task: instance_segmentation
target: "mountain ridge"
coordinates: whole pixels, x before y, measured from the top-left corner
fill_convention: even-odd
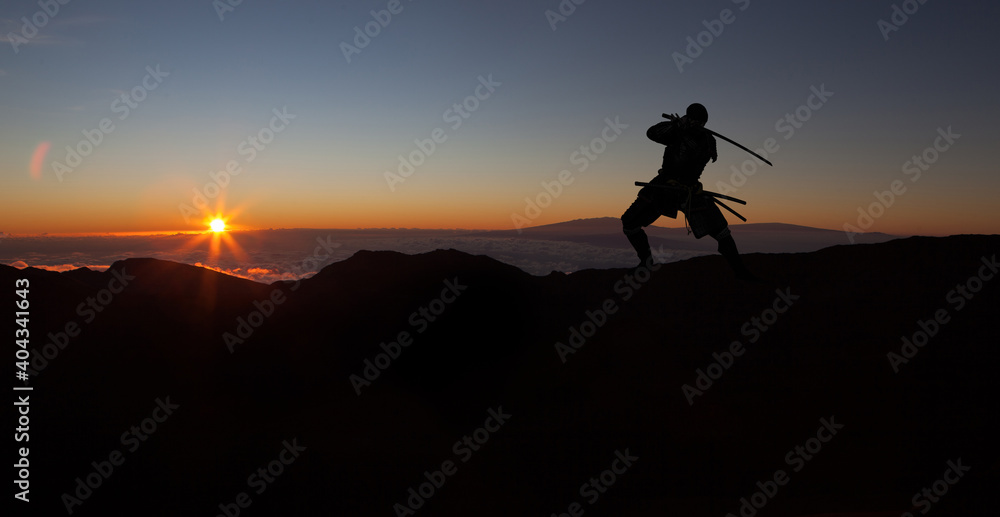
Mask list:
[[[999,407],[988,394],[1000,331],[991,323],[1000,304],[1000,284],[986,278],[1000,243],[1000,236],[909,237],[878,244],[840,245],[809,253],[747,254],[746,263],[772,285],[737,283],[721,256],[698,257],[661,266],[647,275],[624,268],[535,276],[488,257],[444,250],[415,255],[362,251],[298,283],[264,284],[236,279],[203,268],[140,258],[117,262],[94,284],[81,283],[73,274],[0,267],[4,282],[23,276],[32,280],[33,335],[57,337],[69,320],[83,328],[31,381],[43,403],[34,414],[37,445],[39,515],[64,511],[59,498],[117,445],[119,436],[168,394],[180,408],[78,511],[84,514],[115,513],[168,490],[187,496],[166,501],[149,513],[214,512],[246,486],[247,475],[272,459],[284,440],[298,439],[307,449],[265,493],[254,497],[253,512],[280,514],[331,511],[356,515],[386,514],[449,458],[454,443],[482,426],[491,409],[512,415],[426,503],[428,515],[558,514],[579,498],[579,485],[607,468],[617,449],[640,458],[588,511],[596,515],[661,515],[664,508],[692,515],[739,514],[741,497],[749,498],[781,468],[793,479],[766,503],[768,515],[908,511],[914,493],[939,478],[947,462],[960,457],[974,469],[934,507],[935,513],[977,515],[991,503],[999,449],[990,437]],[[798,471],[784,459],[831,418],[845,427]],[[73,309],[122,270],[135,278],[88,322]],[[891,357],[942,309],[948,316],[928,342],[894,369]],[[979,276],[979,289],[958,310],[949,293]],[[214,287],[215,299],[186,291]],[[225,334],[240,338],[230,352]],[[251,332],[240,336],[241,320]]]

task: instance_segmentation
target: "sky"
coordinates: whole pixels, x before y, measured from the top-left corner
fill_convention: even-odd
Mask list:
[[[727,0],[669,2],[591,0],[479,2],[445,0],[313,1],[209,0],[180,2],[74,1],[58,6],[26,1],[5,3],[0,23],[0,230],[12,235],[200,230],[217,214],[235,228],[440,228],[509,229],[589,217],[620,216],[660,165],[662,147],[645,138],[645,129],[696,101],[709,108],[708,127],[753,149],[765,149],[773,168],[724,141],[701,177],[706,188],[748,200],[740,211],[752,222],[780,222],[840,230],[932,235],[1000,232],[999,180],[991,153],[997,143],[996,40],[989,26],[1000,14],[997,4],[968,1],[791,1]],[[684,225],[664,218],[661,225]]]

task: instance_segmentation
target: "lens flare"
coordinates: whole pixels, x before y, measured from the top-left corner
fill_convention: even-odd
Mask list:
[[[30,174],[33,180],[40,180],[42,176],[42,170],[47,153],[51,147],[51,143],[47,141],[40,142],[33,152],[29,167]]]

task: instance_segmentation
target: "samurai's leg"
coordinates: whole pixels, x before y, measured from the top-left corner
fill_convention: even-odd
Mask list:
[[[740,256],[737,247],[730,230],[727,225],[727,227],[711,236],[718,241],[718,250],[727,261],[739,279],[746,280],[756,280],[757,278],[747,269]]]
[[[624,232],[630,243],[635,250],[641,263],[646,263],[652,256],[648,237],[642,228],[654,222],[660,215],[661,211],[655,204],[641,197],[637,198],[621,217]]]

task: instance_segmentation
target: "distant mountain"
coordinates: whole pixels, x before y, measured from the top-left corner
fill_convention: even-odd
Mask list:
[[[1000,276],[996,260],[1000,235],[938,238],[917,237],[791,254],[749,254],[745,261],[767,284],[739,284],[719,256],[697,257],[646,271],[599,269],[535,276],[491,258],[446,249],[417,255],[363,250],[301,282],[256,283],[192,266],[151,259],[124,259],[102,273],[80,270],[63,273],[0,266],[0,281],[16,301],[15,280],[29,280],[32,365],[30,443],[31,501],[18,512],[35,515],[90,515],[260,515],[512,515],[721,516],[725,515],[916,514],[928,504],[935,515],[992,515],[1000,454],[994,368],[998,363]],[[14,315],[7,313],[4,330],[13,336]]]
[[[220,250],[212,250],[212,240],[202,235],[167,235],[18,237],[5,240],[0,248],[0,264],[28,264],[62,271],[87,266],[95,270],[103,270],[116,261],[139,256],[190,264],[205,264],[232,274],[267,283],[292,277],[309,276],[327,264],[344,260],[361,250],[391,250],[411,254],[425,253],[437,249],[457,249],[474,255],[485,254],[534,274],[546,274],[552,271],[572,272],[586,269],[631,266],[637,257],[622,232],[618,218],[597,218],[526,228],[520,234],[515,230],[489,231],[397,229],[321,229],[232,231]],[[843,232],[779,224],[750,224],[732,226],[741,252],[806,252],[849,242]],[[682,228],[653,227],[648,228],[654,252],[663,263],[716,253],[716,243],[712,238],[695,239]],[[864,234],[854,237],[858,243],[882,242],[896,237],[883,234]],[[243,253],[234,253],[228,242],[237,246]]]
[[[844,232],[782,223],[749,223],[730,225],[741,251],[770,253],[815,251],[830,246],[846,244],[850,242]],[[484,232],[476,232],[470,235],[485,237],[534,240],[569,241],[613,248],[629,248],[628,241],[623,237],[620,218],[604,217],[577,220],[514,230],[504,230]],[[683,228],[667,228],[653,225],[646,229],[652,247],[676,250],[693,250],[708,253],[715,253],[717,245],[709,236],[697,240]],[[868,244],[888,241],[900,237],[877,232],[854,235],[854,243]]]

